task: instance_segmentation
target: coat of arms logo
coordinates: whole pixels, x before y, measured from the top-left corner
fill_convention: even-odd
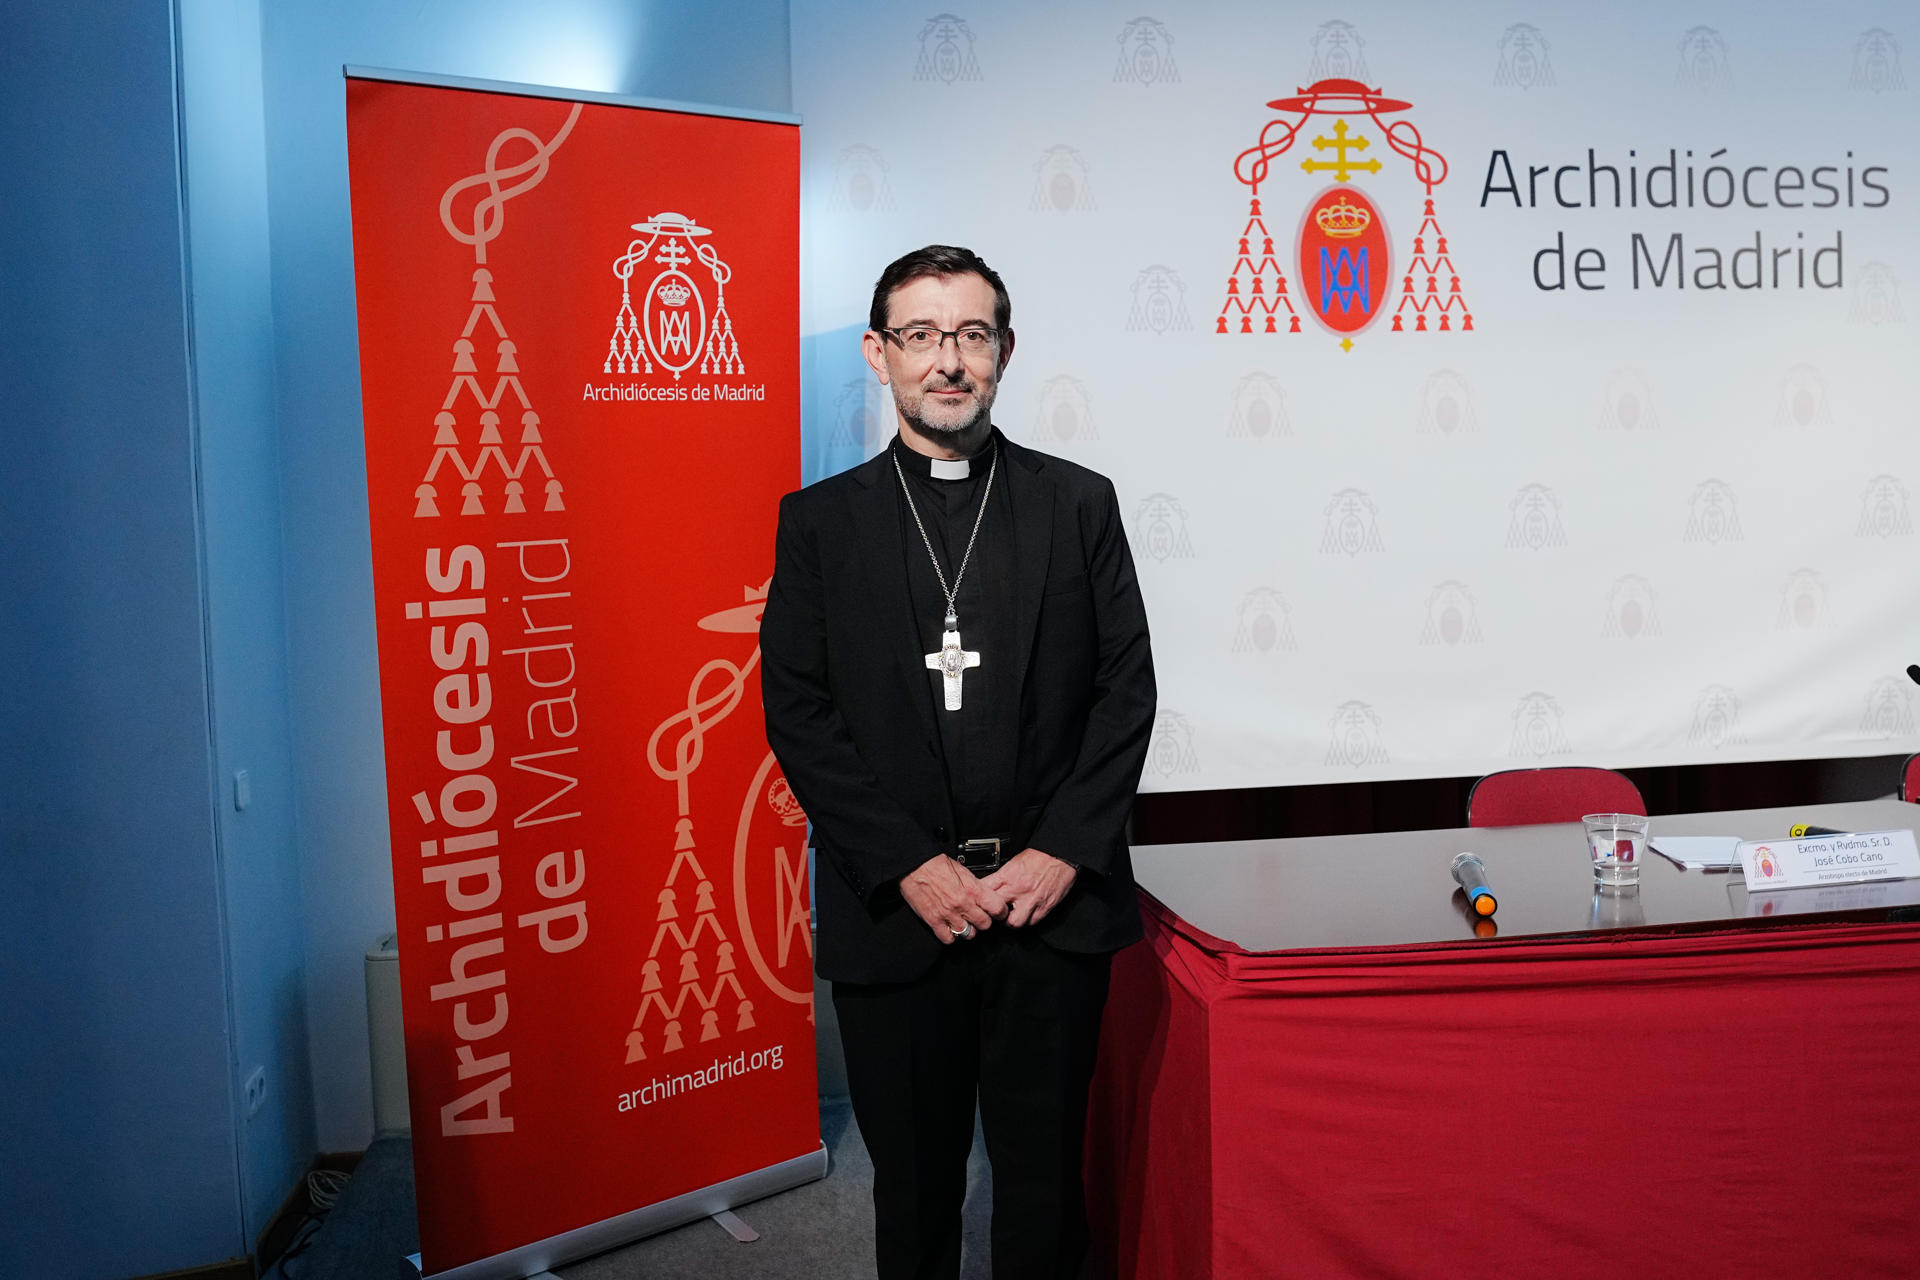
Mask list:
[[[1625,575],[1616,581],[1608,596],[1606,621],[1603,631],[1605,637],[1630,640],[1661,635],[1661,628],[1657,608],[1656,594],[1647,579],[1638,575]]]
[[[1320,325],[1339,338],[1342,349],[1389,311],[1391,332],[1472,330],[1473,320],[1435,207],[1435,192],[1448,176],[1447,160],[1424,142],[1417,126],[1402,116],[1413,104],[1386,96],[1360,79],[1325,78],[1266,105],[1281,114],[1264,125],[1256,142],[1235,158],[1234,175],[1250,192],[1249,212],[1216,322],[1216,333],[1273,333],[1302,331],[1296,296]],[[1324,175],[1333,181],[1308,199],[1302,215],[1292,264],[1298,272],[1298,295],[1290,291],[1287,272],[1265,219],[1260,191],[1276,175],[1275,162],[1292,148],[1316,116],[1332,122],[1306,141],[1311,153],[1297,167],[1311,179]],[[1396,273],[1392,243],[1380,205],[1356,183],[1356,175],[1378,176],[1386,167],[1375,142],[1409,162],[1425,193],[1404,269]]]
[[[1187,529],[1187,514],[1177,498],[1165,493],[1155,493],[1142,500],[1136,512],[1135,525],[1135,554],[1161,562],[1171,559],[1190,559],[1195,555]]]
[[[1849,86],[1856,90],[1877,93],[1904,88],[1904,79],[1900,68],[1898,43],[1891,33],[1881,28],[1872,28],[1862,33],[1856,42]]]
[[[1887,473],[1873,478],[1863,494],[1861,510],[1855,536],[1884,538],[1911,535],[1913,528],[1906,486],[1897,478]]]
[[[1509,755],[1520,758],[1538,758],[1567,753],[1569,749],[1564,733],[1562,712],[1557,700],[1547,693],[1535,691],[1521,697],[1513,713],[1513,729],[1509,746]]]
[[[1425,620],[1419,640],[1420,645],[1443,644],[1449,646],[1481,643],[1483,638],[1472,593],[1463,583],[1451,579],[1436,586],[1429,596]]]
[[[941,13],[929,19],[920,34],[921,49],[913,77],[916,81],[937,80],[950,84],[960,81],[978,81],[983,78],[974,53],[974,34],[964,19],[952,13]]]
[[[1717,545],[1723,542],[1742,542],[1744,538],[1738,514],[1737,500],[1731,487],[1721,480],[1709,478],[1697,486],[1689,500],[1689,513],[1684,535],[1685,542]]]
[[[1723,685],[1712,685],[1703,690],[1695,702],[1688,737],[1689,742],[1704,745],[1715,750],[1744,742],[1744,737],[1738,732],[1740,702],[1733,690]]]
[[[1526,23],[1516,23],[1507,28],[1498,42],[1500,58],[1494,79],[1496,85],[1526,89],[1554,86],[1555,79],[1548,55],[1548,42],[1538,28]]]
[[[700,374],[738,375],[746,372],[725,303],[725,289],[732,272],[710,244],[701,242],[713,232],[680,213],[664,212],[631,226],[639,234],[611,266],[621,283],[621,301],[604,366],[605,372],[653,374],[657,365],[673,374],[676,381],[697,363]],[[649,262],[659,269],[641,294],[638,312],[633,299],[635,273]],[[711,312],[700,281],[684,269],[697,262],[704,269],[714,297]]]
[[[1127,22],[1117,39],[1121,48],[1113,78],[1115,82],[1131,82],[1143,85],[1179,81],[1179,74],[1171,53],[1172,37],[1163,23],[1150,17],[1140,17]]]
[[[1367,765],[1389,763],[1390,757],[1383,740],[1381,717],[1371,705],[1363,701],[1351,700],[1340,704],[1330,722],[1331,740],[1323,762],[1329,766],[1351,766],[1357,769]]]
[[[1810,568],[1800,568],[1790,576],[1783,591],[1775,623],[1775,630],[1810,630],[1822,624],[1827,618],[1827,585],[1822,575]]]

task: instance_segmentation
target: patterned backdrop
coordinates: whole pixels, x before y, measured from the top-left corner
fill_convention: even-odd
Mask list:
[[[856,350],[872,281],[889,258],[927,241],[971,245],[1008,279],[1020,341],[995,413],[1010,436],[1106,472],[1118,487],[1152,621],[1162,703],[1143,788],[1167,790],[1453,775],[1540,763],[1635,765],[1892,753],[1920,748],[1906,663],[1920,658],[1920,571],[1911,497],[1920,480],[1916,95],[1901,53],[1920,33],[1906,6],[1574,6],[1387,5],[1320,11],[1235,1],[1147,16],[1101,3],[914,11],[891,5],[801,0],[792,7],[796,107],[803,115],[803,449],[809,481],[861,461],[891,435],[891,411]]]

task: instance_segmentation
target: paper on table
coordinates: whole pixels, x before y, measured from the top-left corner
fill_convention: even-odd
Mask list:
[[[1740,838],[1735,836],[1652,836],[1649,841],[1654,850],[1684,869],[1732,870],[1738,868],[1739,860],[1737,854]]]

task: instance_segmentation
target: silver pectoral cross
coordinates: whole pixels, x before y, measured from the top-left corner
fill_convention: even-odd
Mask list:
[[[963,650],[958,629],[948,629],[943,632],[941,649],[924,657],[927,669],[942,673],[944,680],[945,710],[952,711],[960,710],[962,703],[962,674],[964,670],[981,666],[980,652]]]

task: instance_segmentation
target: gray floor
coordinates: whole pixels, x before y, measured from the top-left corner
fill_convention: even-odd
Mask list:
[[[735,1210],[760,1235],[758,1241],[741,1244],[713,1221],[702,1220],[557,1269],[562,1280],[633,1280],[684,1277],[718,1280],[841,1280],[873,1276],[871,1163],[845,1100],[822,1100],[822,1134],[832,1162],[828,1177]],[[404,1138],[385,1138],[375,1141],[311,1246],[284,1266],[288,1280],[416,1280],[417,1275],[403,1258],[417,1249],[410,1143]],[[988,1276],[987,1231],[990,1176],[977,1130],[964,1213],[963,1280],[984,1280]]]

